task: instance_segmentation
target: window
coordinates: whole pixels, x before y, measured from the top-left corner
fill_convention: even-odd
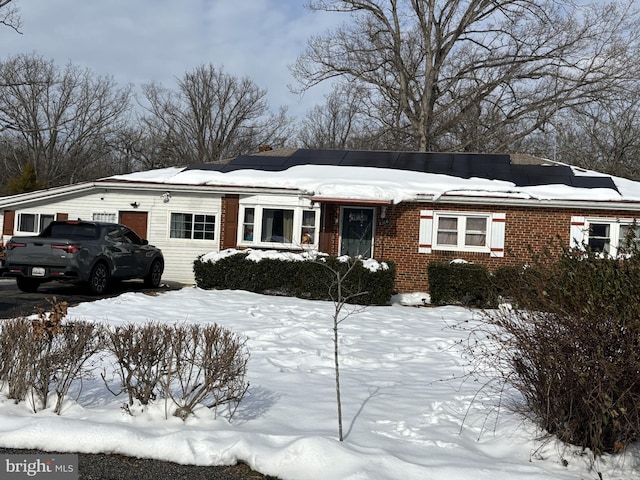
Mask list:
[[[622,253],[628,241],[635,243],[637,245],[640,239],[640,226],[635,224],[634,219],[615,219],[597,218],[591,219],[583,217],[571,217],[571,245],[574,247],[585,247],[594,252],[615,256]]]
[[[620,244],[622,248],[634,245],[636,249],[640,249],[640,225],[634,224],[628,225],[620,225]]]
[[[589,249],[595,252],[600,252],[611,253],[611,225],[604,223],[593,223],[589,225],[588,242]]]
[[[211,240],[215,240],[215,215],[184,213],[171,213],[170,238],[184,239]]]
[[[303,246],[317,246],[317,237],[319,216],[316,210],[307,209],[299,207],[290,207],[282,208],[278,207],[253,205],[255,206],[241,206],[240,213],[241,227],[238,237],[238,243],[247,246],[261,246],[299,248]]]
[[[114,243],[118,243],[138,245],[142,245],[142,241],[138,235],[127,227],[119,226],[113,225],[115,226],[108,226],[106,232],[105,236],[106,240]]]
[[[316,243],[316,212],[311,210],[304,210],[302,213],[302,227],[301,244],[306,245],[312,244]]]
[[[418,253],[430,253],[434,250],[487,253],[492,257],[504,257],[505,243],[506,213],[457,212],[421,210],[419,218]]]
[[[462,214],[435,214],[437,229],[435,247],[439,249],[468,250],[488,249],[487,240],[487,235],[489,220],[489,215],[479,216],[470,216]]]
[[[293,210],[283,209],[276,209],[264,208],[262,216],[261,242],[292,243],[293,235],[293,218],[294,214]]]
[[[17,230],[20,232],[39,233],[45,229],[54,219],[54,215],[50,214],[19,213],[18,218],[18,226]]]
[[[255,208],[247,208],[244,210],[243,233],[243,238],[242,236],[243,241],[252,242],[254,239],[254,228]]]
[[[92,214],[92,220],[95,221],[113,223],[117,223],[117,214],[115,213],[103,212],[97,212]]]

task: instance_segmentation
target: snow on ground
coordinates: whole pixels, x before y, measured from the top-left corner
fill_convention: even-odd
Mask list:
[[[108,393],[100,378],[84,383],[76,398],[68,400],[60,417],[49,410],[34,413],[23,403],[17,405],[0,394],[0,447],[52,449],[69,452],[110,452],[198,465],[222,465],[243,461],[260,472],[289,480],[364,479],[386,480],[429,479],[438,480],[589,479],[598,477],[586,455],[551,440],[537,441],[540,432],[530,422],[503,408],[496,419],[497,391],[481,387],[486,381],[462,381],[467,363],[458,345],[468,334],[454,325],[471,327],[479,321],[479,314],[459,307],[419,308],[429,296],[422,294],[401,297],[391,306],[369,307],[348,317],[340,326],[341,372],[345,441],[338,442],[332,338],[333,303],[261,295],[240,291],[205,291],[190,287],[156,296],[132,293],[75,306],[69,310],[69,318],[114,324],[154,321],[169,322],[217,323],[248,337],[250,389],[231,422],[203,408],[185,422],[173,417],[165,418],[163,401],[131,417],[120,408],[126,399]],[[596,466],[606,480],[640,478],[640,462],[637,448],[625,455],[601,459]],[[517,394],[507,391],[502,400],[517,400]],[[102,365],[108,376],[112,365],[106,358]]]

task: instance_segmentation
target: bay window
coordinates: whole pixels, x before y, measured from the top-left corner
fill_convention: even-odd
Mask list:
[[[319,217],[318,211],[312,208],[296,207],[281,207],[269,205],[246,205],[241,207],[239,216],[241,228],[239,229],[238,240],[239,245],[248,246],[261,246],[277,248],[299,248],[303,246],[317,246],[317,236]]]

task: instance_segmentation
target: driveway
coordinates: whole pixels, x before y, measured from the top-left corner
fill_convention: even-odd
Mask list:
[[[184,285],[174,282],[163,282],[159,288],[146,288],[141,280],[124,281],[115,284],[107,294],[99,296],[89,294],[87,288],[80,285],[67,284],[58,282],[50,282],[41,285],[36,293],[25,293],[18,289],[14,278],[0,278],[0,319],[12,318],[20,316],[27,316],[35,313],[38,306],[47,308],[51,305],[45,300],[55,296],[58,301],[65,301],[71,306],[81,303],[116,296],[128,291],[136,291],[151,294],[180,288]]]

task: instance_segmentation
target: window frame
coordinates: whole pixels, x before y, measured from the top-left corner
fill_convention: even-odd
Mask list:
[[[473,252],[476,253],[491,253],[492,225],[493,218],[491,213],[487,212],[471,212],[449,211],[433,211],[432,249],[439,251]],[[456,244],[449,244],[439,243],[439,235],[442,231],[440,228],[440,220],[447,218],[456,218]],[[479,230],[469,230],[466,223],[470,219],[477,219],[481,218],[485,220],[484,241],[484,245],[467,245],[466,240],[468,234],[478,235]],[[450,228],[449,233],[454,232]]]
[[[37,235],[43,231],[49,223],[53,222],[56,218],[55,214],[46,213],[26,212],[18,212],[16,216],[15,233],[18,234],[24,234]],[[24,216],[33,216],[33,230],[21,230],[21,228]],[[51,219],[46,225],[43,224],[43,220],[48,217]]]
[[[575,230],[570,241],[573,246],[583,247],[590,247],[590,240],[593,238],[608,238],[609,242],[609,251],[604,248],[600,251],[594,251],[594,253],[601,254],[605,254],[614,257],[624,253],[620,251],[624,239],[621,233],[624,227],[632,227],[636,223],[636,228],[640,228],[640,220],[631,218],[593,217],[585,217],[582,224],[580,222],[580,217],[574,217],[571,223],[576,225],[581,235],[577,235]],[[608,225],[609,233],[609,237],[597,236],[591,237],[592,225]]]
[[[278,203],[261,204],[255,203],[241,203],[238,212],[238,222],[237,245],[243,247],[250,247],[284,249],[317,249],[319,244],[320,220],[320,208],[313,206],[289,205]],[[273,210],[293,211],[292,226],[292,237],[289,242],[266,241],[262,240],[265,217],[264,212]],[[314,216],[314,225],[304,224],[305,212],[311,212]],[[253,210],[253,223],[247,221],[247,212]],[[245,233],[248,227],[252,227],[252,237],[250,240]],[[311,239],[305,237],[305,233],[309,234],[312,227],[315,234]]]
[[[118,216],[117,212],[113,212],[103,211],[100,212],[96,211],[97,212],[92,212],[91,217],[92,215],[92,221],[112,223],[118,223]]]
[[[168,229],[167,233],[169,241],[187,241],[210,242],[217,242],[219,229],[219,217],[218,213],[208,212],[180,211],[170,211],[168,221]],[[190,216],[190,230],[181,231],[181,233],[190,235],[188,236],[173,236],[174,215]],[[205,226],[213,226],[213,234],[212,238],[206,238],[207,231]],[[195,229],[198,224],[202,225],[202,229]],[[197,216],[203,216],[202,221],[198,221]],[[212,217],[213,221],[207,221],[207,217]],[[196,234],[202,234],[202,238],[197,238]],[[187,225],[183,221],[180,225]]]

